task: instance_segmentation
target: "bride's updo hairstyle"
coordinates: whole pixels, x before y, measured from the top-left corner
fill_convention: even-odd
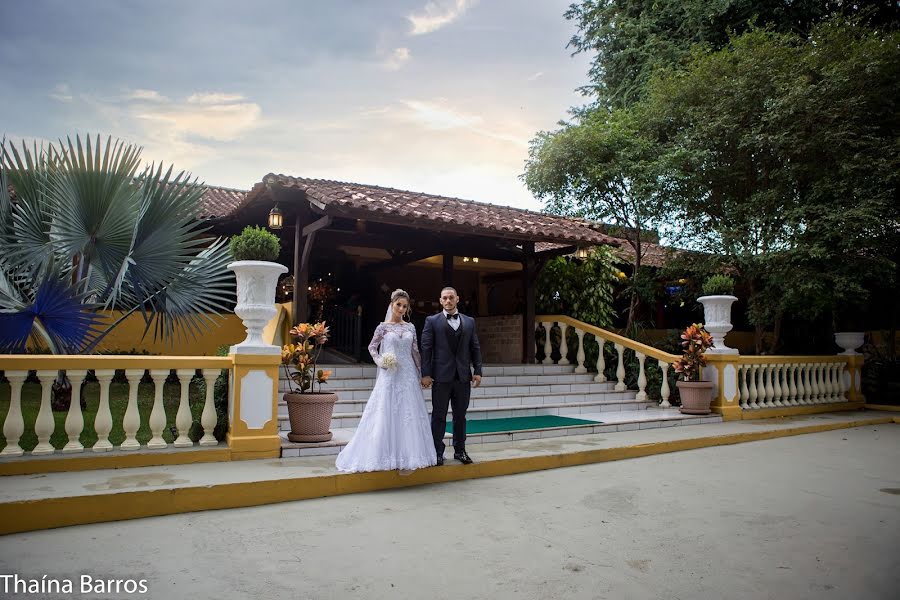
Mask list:
[[[390,302],[391,308],[398,298],[406,298],[409,308],[405,316],[404,315],[404,320],[410,320],[411,300],[409,294],[404,290],[398,288],[391,293]],[[390,315],[390,308],[389,313]]]
[[[399,298],[406,298],[409,304],[410,300],[410,295],[404,290],[398,288],[392,292],[391,297],[391,305]]]

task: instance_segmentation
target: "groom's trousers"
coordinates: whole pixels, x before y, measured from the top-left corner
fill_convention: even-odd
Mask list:
[[[466,412],[470,402],[471,386],[469,381],[461,381],[457,380],[449,383],[434,382],[432,388],[432,409],[431,424],[436,453],[441,456],[446,448],[443,439],[446,428],[448,406],[452,407],[453,417],[453,444],[456,452],[461,452],[465,450],[466,431]]]

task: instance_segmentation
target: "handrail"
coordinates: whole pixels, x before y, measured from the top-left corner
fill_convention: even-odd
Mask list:
[[[0,355],[0,370],[52,370],[85,369],[89,370],[102,369],[205,369],[213,368],[229,369],[233,363],[231,357],[191,356],[116,355],[45,355],[27,354],[25,355]]]
[[[560,322],[592,334],[605,340],[622,346],[656,359],[665,361],[671,363],[679,359],[679,356],[665,352],[661,350],[626,337],[564,315],[539,315],[535,317],[535,321],[540,322]]]

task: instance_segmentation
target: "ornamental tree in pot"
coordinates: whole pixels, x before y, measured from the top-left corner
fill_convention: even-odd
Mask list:
[[[676,361],[673,366],[679,379],[676,383],[681,397],[681,412],[685,414],[705,415],[711,412],[710,406],[712,399],[713,382],[701,381],[702,374],[707,361],[704,355],[707,350],[713,346],[713,340],[702,324],[693,324],[685,329],[681,336],[683,351],[682,357]]]
[[[234,311],[242,320],[247,332],[245,340],[229,349],[234,354],[279,354],[279,347],[264,342],[262,335],[264,327],[276,315],[275,300],[276,285],[279,275],[287,272],[287,268],[276,262],[280,249],[280,241],[277,236],[266,230],[256,226],[247,226],[240,234],[231,238],[229,248],[235,260],[226,266],[235,273],[237,284],[237,303]]]
[[[317,368],[317,362],[323,346],[328,339],[329,329],[324,321],[314,324],[302,323],[291,329],[290,333],[298,341],[282,346],[282,364],[289,380],[289,392],[283,395],[288,408],[291,431],[288,435],[289,441],[305,443],[330,441],[332,437],[330,426],[334,405],[337,400],[337,394],[321,391],[321,385],[327,382],[331,372]],[[315,391],[318,383],[319,390]]]
[[[731,321],[731,305],[738,299],[733,295],[734,285],[734,280],[727,275],[716,274],[707,278],[702,287],[703,296],[697,298],[704,308],[704,316],[705,328],[712,336],[714,347],[710,352],[720,354],[738,354],[738,350],[725,346],[724,336],[733,328]]]

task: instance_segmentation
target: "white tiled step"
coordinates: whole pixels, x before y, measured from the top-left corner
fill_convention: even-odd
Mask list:
[[[470,392],[470,398],[500,398],[508,396],[535,395],[556,395],[560,394],[587,395],[606,393],[615,393],[613,383],[578,382],[572,383],[541,382],[530,385],[485,385],[473,388]],[[330,386],[323,386],[321,390],[336,393],[340,401],[367,401],[374,387],[374,380],[370,386],[355,388],[334,388]],[[424,398],[428,401],[431,397],[432,388],[422,390]],[[281,391],[286,394],[286,389]]]
[[[482,370],[485,377],[515,376],[524,375],[557,375],[569,373],[574,374],[575,365],[545,365],[541,364],[529,365],[511,365],[485,364]],[[332,376],[339,378],[366,378],[375,376],[377,368],[373,365],[349,365],[318,364],[316,368],[332,371]],[[280,369],[282,376],[284,376],[284,370]]]
[[[575,416],[588,413],[615,412],[636,410],[645,410],[656,407],[656,401],[638,402],[632,398],[617,400],[601,400],[572,403],[542,404],[526,404],[514,406],[480,407],[470,406],[466,414],[469,420],[547,415]],[[357,426],[361,417],[361,411],[352,413],[334,413],[331,422],[332,428],[344,428]],[[286,431],[290,429],[289,420],[287,414],[279,414],[279,425],[281,430]],[[430,415],[431,406],[427,406]],[[450,416],[453,410],[448,410]]]
[[[472,391],[485,390],[491,390],[497,388],[514,386],[518,387],[536,385],[560,385],[591,384],[599,386],[614,387],[615,382],[598,383],[594,381],[595,374],[570,374],[536,375],[516,375],[491,377],[485,376],[482,385]],[[364,391],[370,391],[375,383],[375,376],[362,378],[350,377],[345,378],[331,376],[322,389],[336,393]],[[286,377],[282,376],[279,383],[279,392],[288,392],[289,383]]]
[[[542,429],[476,434],[470,432],[467,436],[467,448],[471,451],[477,452],[477,447],[481,444],[529,439],[558,437],[576,435],[610,433],[635,430],[723,422],[720,415],[697,416],[691,415],[682,415],[677,408],[668,409],[652,408],[648,410],[634,410],[611,412],[581,414],[578,418],[599,421],[603,423],[576,425]],[[336,428],[332,430],[334,436],[331,441],[318,444],[298,444],[289,442],[286,437],[286,433],[282,433],[282,457],[301,456],[336,455],[348,443],[354,432],[354,428]],[[445,439],[452,437],[448,433]]]

